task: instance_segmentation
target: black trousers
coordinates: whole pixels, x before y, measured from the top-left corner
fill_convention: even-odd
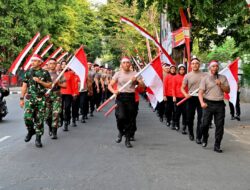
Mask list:
[[[93,87],[93,92],[94,100],[94,104],[96,107],[96,109],[100,106],[102,98],[102,91],[101,84],[99,84],[99,89],[100,89],[99,94],[97,91],[97,87],[94,82]]]
[[[235,114],[235,109],[236,111],[236,116],[240,116],[241,115],[240,104],[240,100],[239,95],[240,97],[240,92],[237,92],[236,106],[234,108],[234,106],[230,101],[229,104],[231,117],[232,115],[234,118]]]
[[[223,137],[224,131],[225,110],[225,105],[224,101],[211,101],[205,100],[208,106],[206,109],[203,109],[202,129],[203,139],[204,142],[207,142],[208,138],[208,136],[209,126],[211,122],[213,117],[214,117],[214,121],[216,129],[215,130],[215,145],[213,146],[220,147],[221,141]]]
[[[158,114],[160,118],[164,118],[163,117],[165,113],[165,103],[167,102],[163,101],[159,103],[157,103],[157,107],[156,107]]]
[[[174,110],[174,106],[173,97],[171,96],[167,96],[166,106],[165,110],[165,114],[166,116],[167,122],[171,122],[172,119],[173,121]]]
[[[128,138],[132,136],[134,131],[134,125],[136,112],[135,99],[135,94],[133,93],[119,93],[116,100],[117,107],[115,111],[116,120],[117,122],[117,126],[118,130],[121,135],[125,135]]]
[[[196,137],[196,138],[201,139],[202,137],[201,127],[202,115],[202,110],[198,97],[193,96],[187,100],[187,122],[189,133],[190,135],[194,135],[193,129],[194,123],[195,111],[197,111],[197,116],[198,116],[197,120]]]
[[[182,100],[184,98],[176,98],[176,103],[174,106],[174,118],[173,120],[174,122],[179,124],[180,122],[180,118],[182,115],[182,124],[185,125],[187,124],[187,106],[186,102],[184,102],[178,106],[176,106],[176,104]]]
[[[79,95],[80,101],[80,112],[82,115],[83,116],[87,116],[88,112],[88,93],[87,91],[85,92],[80,92],[80,97]]]
[[[80,100],[79,95],[77,96],[74,98],[73,97],[72,104],[72,119],[75,120],[77,120],[75,119],[79,117]]]
[[[65,121],[70,122],[71,118],[71,110],[72,98],[73,100],[72,95],[62,94],[62,108],[61,117],[61,121]]]

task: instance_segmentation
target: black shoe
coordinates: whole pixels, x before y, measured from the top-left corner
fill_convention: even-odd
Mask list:
[[[86,114],[85,118],[87,121],[88,118]]]
[[[81,123],[86,123],[85,118],[86,117],[82,116]]]
[[[176,123],[172,122],[171,129],[174,130],[175,130],[175,124]]]
[[[195,140],[194,139],[194,135],[189,135],[190,142],[191,141]]]
[[[53,127],[49,126],[49,136],[52,136],[52,128]]]
[[[207,142],[202,142],[202,147],[205,147],[203,148],[207,147]]]
[[[240,121],[240,116],[236,116],[235,119],[239,121]]]
[[[72,124],[73,127],[77,127],[75,118],[72,122],[73,126]]]
[[[66,122],[64,123],[64,127],[63,131],[68,131],[68,122]]]
[[[179,131],[180,127],[179,123],[176,123],[175,129],[177,130],[175,131]]]
[[[52,135],[51,139],[57,139],[57,128],[52,128]]]
[[[214,149],[214,151],[218,153],[222,153],[223,152],[220,148],[215,146]]]
[[[93,117],[94,116],[93,113],[90,113],[90,116]]]
[[[36,135],[36,138],[35,143],[36,147],[41,148],[43,146],[41,142],[41,135]]]
[[[159,117],[160,122],[163,122],[163,117]]]
[[[133,147],[131,143],[130,144],[130,139],[127,137],[125,141],[125,146],[128,148],[132,148]]]
[[[120,143],[122,140],[122,135],[120,134],[118,134],[118,136],[116,140],[115,139],[116,143]]]
[[[182,130],[182,134],[185,135],[188,133],[184,130]]]
[[[169,127],[170,127],[170,122],[166,122],[166,126]]]
[[[130,136],[130,141],[135,141],[135,139],[133,135],[131,138]]]
[[[25,142],[29,142],[34,134],[36,134],[35,130],[32,128],[33,129],[28,129],[28,132],[24,140]]]
[[[196,141],[197,144],[202,144],[201,140],[197,138]]]
[[[235,120],[235,117],[233,116],[231,116],[231,120]]]

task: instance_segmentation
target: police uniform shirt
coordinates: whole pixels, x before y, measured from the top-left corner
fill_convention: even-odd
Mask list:
[[[200,84],[199,88],[202,90],[204,90],[204,98],[211,101],[220,101],[224,100],[224,93],[221,88],[217,85],[216,85],[215,81],[217,78],[216,76],[209,74],[207,76],[203,78]],[[223,86],[229,86],[229,84],[227,79],[224,75],[220,75],[219,73],[218,78]]]
[[[208,73],[204,73],[200,71],[198,72],[193,72],[193,71],[189,73],[185,75],[185,76],[183,80],[183,84],[188,86],[188,90],[189,94],[190,94],[199,88],[200,82],[204,76],[205,77],[207,74]],[[197,97],[197,94],[196,95]]]
[[[133,77],[137,74],[136,73],[135,71],[124,72],[126,71],[121,70],[117,72],[116,72],[112,79],[113,80],[118,83],[117,84],[118,89],[119,89],[125,84]],[[125,93],[123,92],[128,93],[134,93],[135,91],[135,85],[131,83],[131,84],[127,86],[127,87],[120,91],[120,92]]]

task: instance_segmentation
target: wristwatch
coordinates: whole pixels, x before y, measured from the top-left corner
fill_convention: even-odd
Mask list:
[[[24,97],[20,97],[20,100],[24,100]]]

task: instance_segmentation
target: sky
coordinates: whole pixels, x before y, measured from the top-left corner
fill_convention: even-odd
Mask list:
[[[108,1],[106,0],[88,0],[92,3],[102,3],[104,4]]]

